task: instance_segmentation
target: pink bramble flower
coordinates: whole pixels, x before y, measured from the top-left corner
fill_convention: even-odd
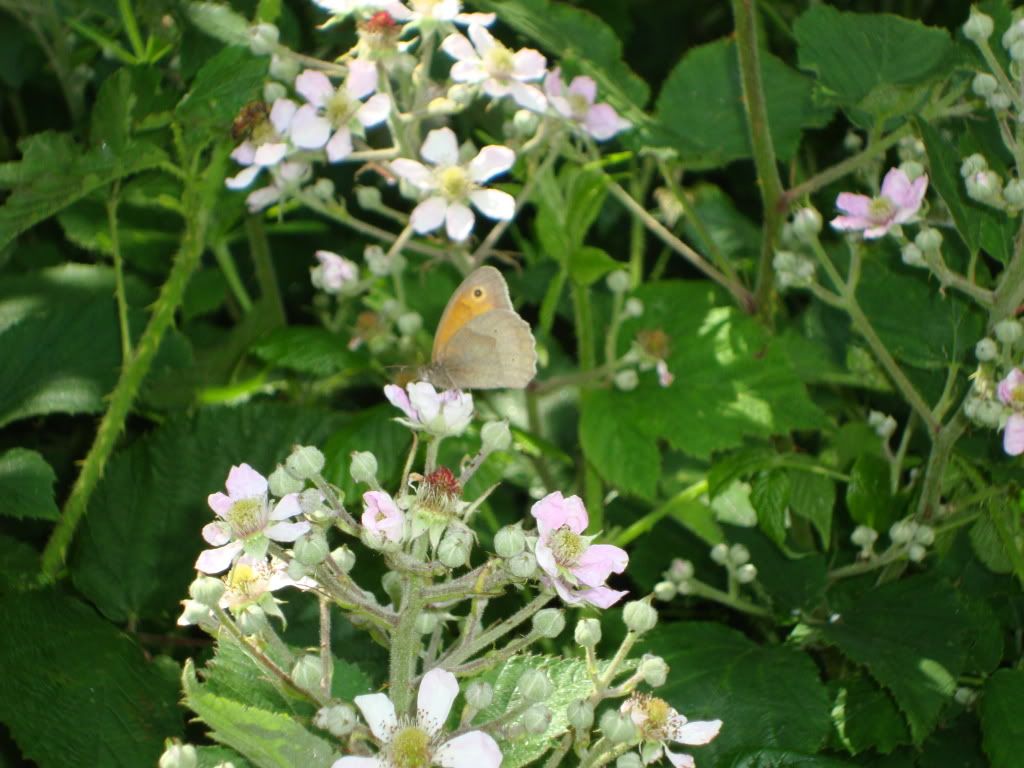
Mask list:
[[[287,155],[289,148],[287,136],[298,107],[295,102],[284,98],[275,100],[267,119],[262,120],[251,128],[249,137],[234,149],[231,154],[232,159],[245,167],[239,173],[224,182],[229,189],[237,190],[249,187],[263,169],[278,165]]]
[[[401,542],[404,534],[404,515],[390,495],[384,492],[376,491],[370,491],[363,494],[364,510],[361,519],[363,527],[372,532],[378,534],[388,541],[395,543]]]
[[[515,214],[515,199],[504,191],[483,188],[481,185],[512,167],[515,161],[515,151],[503,146],[492,145],[484,146],[468,164],[460,164],[458,142],[453,131],[446,127],[429,131],[421,149],[421,154],[431,167],[414,160],[402,158],[391,161],[390,166],[393,171],[426,196],[412,212],[410,221],[414,230],[420,234],[431,232],[445,225],[448,237],[457,242],[464,241],[471,233],[475,224],[475,217],[470,204],[487,217],[496,220],[511,220]]]
[[[296,110],[290,129],[292,142],[301,149],[314,150],[324,148],[329,162],[340,162],[353,152],[353,130],[361,135],[364,129],[383,123],[390,113],[391,105],[389,95],[375,93],[378,83],[377,67],[373,62],[357,59],[349,63],[349,70],[343,85],[337,88],[324,73],[314,70],[305,70],[296,77],[295,89],[308,102]]]
[[[694,758],[688,754],[674,753],[667,747],[666,741],[691,746],[708,745],[718,734],[722,725],[722,720],[702,721],[689,721],[662,699],[650,695],[634,694],[621,705],[620,711],[629,717],[637,729],[644,743],[657,745],[654,750],[646,749],[641,751],[645,764],[651,764],[660,759],[663,752],[675,768],[695,768]]]
[[[1007,420],[1005,425],[1003,445],[1005,453],[1011,456],[1017,456],[1024,453],[1024,396],[1024,373],[1019,368],[1015,368],[998,384],[997,393],[1000,402],[1013,409]]]
[[[457,32],[448,36],[441,44],[442,50],[456,60],[451,69],[451,77],[456,83],[480,84],[484,93],[496,100],[510,95],[520,106],[540,113],[546,109],[547,101],[542,91],[529,83],[541,80],[546,72],[546,58],[535,49],[511,50],[495,39],[485,27],[479,24],[471,24],[468,30],[469,39]]]
[[[905,223],[915,217],[920,208],[928,186],[928,178],[925,174],[911,182],[905,172],[897,168],[891,168],[884,178],[879,197],[871,198],[865,195],[843,192],[838,195],[836,205],[844,213],[832,220],[831,225],[834,229],[844,231],[862,231],[866,240],[884,236],[895,226]]]
[[[475,24],[489,26],[493,24],[496,17],[494,13],[463,13],[461,0],[407,0],[407,2],[390,2],[384,8],[397,21],[410,25],[418,25],[425,26],[432,23],[452,23],[464,26]]]
[[[612,545],[592,544],[593,536],[584,536],[583,532],[589,523],[589,518],[581,499],[576,495],[566,498],[559,492],[554,492],[535,503],[531,509],[531,515],[536,519],[539,536],[535,552],[537,561],[550,583],[564,602],[571,605],[586,603],[601,608],[608,608],[628,593],[614,590],[604,585],[611,573],[622,573],[628,564],[628,554],[620,548]]]
[[[409,384],[404,388],[394,385],[386,385],[383,392],[391,404],[403,411],[406,418],[398,420],[411,429],[425,431],[437,437],[457,436],[463,433],[473,417],[473,399],[471,394],[455,390],[436,391],[433,385],[427,382],[415,382]]]
[[[255,190],[247,196],[246,203],[250,213],[256,213],[284,199],[298,191],[311,175],[311,167],[308,163],[293,161],[286,161],[275,167],[270,169],[272,179],[271,183],[265,187]]]
[[[503,758],[500,749],[492,736],[478,730],[469,731],[449,739],[445,737],[444,726],[460,689],[453,673],[436,667],[424,674],[419,688],[415,716],[399,715],[389,697],[383,693],[356,696],[354,702],[361,712],[377,744],[379,752],[373,757],[344,756],[334,762],[332,768],[426,768],[434,766],[445,768],[499,768]]]
[[[329,294],[337,294],[358,283],[359,275],[358,266],[353,262],[333,252],[322,250],[315,251],[315,256],[319,263],[316,267],[311,268],[311,283],[317,288]]]
[[[237,616],[250,607],[256,606],[260,608],[268,615],[284,620],[284,616],[278,607],[279,601],[273,597],[273,593],[285,587],[294,587],[304,590],[310,590],[316,588],[316,582],[306,576],[296,581],[287,574],[287,565],[280,559],[263,557],[257,558],[244,555],[232,567],[224,579],[226,588],[219,602],[219,607],[230,611]]]
[[[340,19],[355,14],[371,13],[382,9],[388,4],[390,0],[313,0],[316,5]]]
[[[231,467],[226,483],[227,494],[217,492],[208,497],[209,506],[221,520],[205,525],[202,534],[204,539],[215,548],[202,551],[194,566],[201,572],[211,574],[223,572],[245,551],[250,556],[261,557],[265,554],[270,540],[281,542],[292,542],[311,528],[307,521],[294,522],[290,520],[302,513],[297,493],[285,495],[273,508],[269,504],[267,479],[246,464]]]
[[[597,141],[604,141],[631,127],[631,123],[618,115],[614,108],[606,103],[596,103],[597,85],[592,78],[584,76],[575,77],[567,87],[563,80],[560,68],[555,68],[545,77],[544,88],[549,102],[558,114],[575,124]]]

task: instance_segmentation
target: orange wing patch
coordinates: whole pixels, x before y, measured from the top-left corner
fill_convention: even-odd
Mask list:
[[[476,286],[467,290],[465,294],[454,298],[447,309],[436,331],[433,348],[433,355],[435,359],[443,352],[451,338],[472,319],[487,312],[494,310],[497,306],[489,292],[484,287]]]

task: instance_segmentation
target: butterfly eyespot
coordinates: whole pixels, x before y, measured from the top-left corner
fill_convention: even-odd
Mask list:
[[[483,297],[484,293],[483,289],[479,288],[475,288],[473,292],[473,296],[478,299]]]

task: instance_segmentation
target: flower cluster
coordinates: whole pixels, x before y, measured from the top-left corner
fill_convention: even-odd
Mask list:
[[[964,405],[964,413],[978,425],[1003,430],[1003,450],[1012,457],[1024,454],[1024,325],[1018,319],[1008,319],[996,324],[991,337],[983,338],[974,346],[979,365],[972,378],[971,391]]]

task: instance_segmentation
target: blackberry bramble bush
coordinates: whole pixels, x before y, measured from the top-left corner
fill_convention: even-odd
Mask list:
[[[1024,563],[1020,455],[1024,452],[1023,19],[1007,2],[884,5],[815,3],[648,4],[621,0],[278,0],[0,3],[0,151],[0,515],[0,616],[2,763],[48,766],[296,766],[349,767],[847,766],[1018,765]]]

